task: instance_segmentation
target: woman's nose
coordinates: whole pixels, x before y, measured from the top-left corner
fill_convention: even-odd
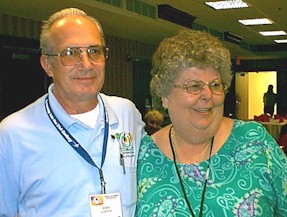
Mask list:
[[[211,90],[209,85],[205,84],[202,88],[202,90],[200,94],[206,98],[211,98],[212,94],[213,94],[212,90]]]

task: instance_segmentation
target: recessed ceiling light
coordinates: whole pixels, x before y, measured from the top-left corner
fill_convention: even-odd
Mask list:
[[[205,4],[217,10],[226,9],[244,8],[245,8],[249,5],[241,0],[227,0],[225,1],[205,2]]]
[[[258,33],[262,34],[264,36],[274,36],[287,35],[287,33],[284,31],[262,31]]]
[[[237,20],[244,25],[259,25],[272,24],[273,22],[272,20],[265,18],[257,18],[253,19],[245,19]]]
[[[277,43],[287,43],[287,39],[282,39],[280,40],[273,40]]]

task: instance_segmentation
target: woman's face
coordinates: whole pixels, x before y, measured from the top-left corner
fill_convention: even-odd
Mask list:
[[[219,127],[223,116],[225,93],[219,94],[214,94],[210,89],[209,85],[205,84],[202,89],[200,93],[196,94],[189,93],[183,88],[174,87],[167,96],[162,98],[163,106],[167,108],[169,113],[170,118],[174,126],[179,130],[187,131],[197,129],[195,130],[206,131],[213,130]],[[201,69],[192,67],[182,72],[179,78],[175,80],[175,85],[181,85],[193,80],[197,81],[201,81],[205,83],[218,82],[214,84],[220,84],[221,79],[219,73],[215,69],[211,68]]]

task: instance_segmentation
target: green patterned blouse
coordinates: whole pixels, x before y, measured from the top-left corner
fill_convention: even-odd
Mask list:
[[[268,134],[264,126],[256,122],[246,122],[239,120],[235,120],[232,131],[223,147],[210,159],[210,168],[203,208],[203,217],[252,217],[256,216],[275,217],[287,217],[287,157],[270,134]],[[137,206],[136,217],[187,217],[192,216],[185,200],[183,192],[176,171],[173,160],[168,159],[158,148],[150,136],[146,136],[142,141],[139,154],[137,176],[138,174],[138,202]],[[186,194],[193,210],[195,216],[198,217],[208,161],[192,164],[185,164],[177,163]]]

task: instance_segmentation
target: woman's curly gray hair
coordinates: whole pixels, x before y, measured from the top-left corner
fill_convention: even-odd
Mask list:
[[[167,38],[162,41],[153,55],[151,72],[152,78],[150,85],[151,93],[154,100],[154,107],[160,109],[161,107],[160,98],[167,96],[172,89],[175,81],[183,71],[191,67],[194,67],[203,69],[211,67],[218,71],[222,81],[225,90],[227,91],[231,84],[233,76],[231,69],[231,59],[229,50],[225,48],[222,42],[217,38],[206,32],[197,30],[189,30],[185,29],[180,31],[177,35]]]

